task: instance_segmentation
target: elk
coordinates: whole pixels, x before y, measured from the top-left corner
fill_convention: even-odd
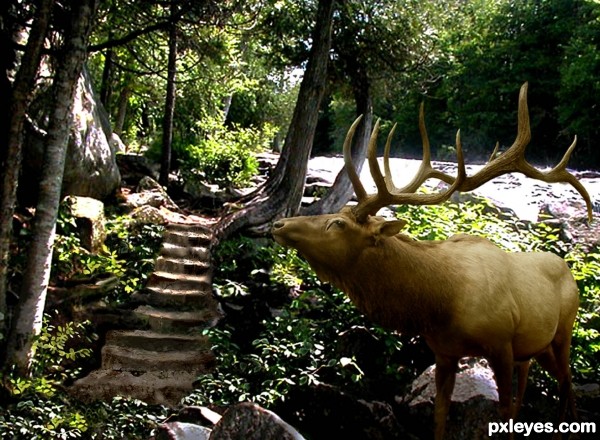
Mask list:
[[[519,93],[517,136],[512,146],[500,155],[493,154],[488,163],[471,177],[466,174],[459,131],[456,137],[458,170],[456,178],[431,167],[429,145],[421,106],[419,124],[423,145],[423,158],[417,175],[404,187],[398,189],[391,180],[389,154],[392,130],[385,145],[383,176],[376,155],[376,144],[379,128],[379,120],[371,133],[367,155],[370,172],[377,187],[377,194],[367,195],[352,163],[350,147],[359,118],[350,127],[344,143],[344,165],[352,183],[358,202],[354,207],[346,206],[339,213],[281,219],[272,224],[272,234],[277,243],[294,248],[306,259],[319,277],[344,291],[359,310],[375,323],[399,332],[421,335],[435,355],[435,440],[443,438],[459,358],[466,356],[485,356],[493,370],[498,389],[500,415],[505,421],[516,416],[524,395],[530,362],[534,357],[559,383],[559,417],[563,422],[569,409],[575,416],[575,405],[569,361],[572,331],[579,304],[578,287],[565,261],[556,255],[548,252],[505,252],[485,238],[461,234],[439,241],[417,241],[399,232],[407,223],[402,220],[389,221],[375,215],[381,207],[400,204],[429,205],[445,202],[455,191],[471,191],[500,175],[516,171],[540,181],[569,183],[580,193],[587,205],[588,220],[592,220],[591,201],[585,187],[565,168],[577,141],[575,140],[557,166],[546,172],[539,171],[525,160],[524,151],[531,138],[526,82]],[[446,190],[428,194],[416,193],[419,187],[431,177],[449,184]],[[512,380],[515,368],[517,372],[517,393],[513,403]]]

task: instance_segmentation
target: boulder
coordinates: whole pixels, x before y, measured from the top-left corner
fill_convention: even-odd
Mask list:
[[[116,160],[124,183],[130,185],[137,185],[143,177],[147,176],[155,180],[159,178],[158,166],[152,163],[149,159],[142,155],[130,153],[122,153],[116,155]]]
[[[305,438],[290,425],[283,420],[276,414],[257,405],[252,403],[241,403],[233,406],[224,413],[222,417],[216,424],[211,433],[210,440],[263,440],[267,439],[290,440],[302,440]]]
[[[285,402],[279,403],[275,410],[280,416],[287,420],[303,432],[309,438],[349,438],[377,440],[409,439],[413,437],[408,435],[397,418],[393,407],[388,402],[362,398],[331,385],[320,383],[316,385],[301,387],[292,390]]]
[[[591,250],[600,245],[600,226],[597,221],[588,224],[586,208],[585,204],[579,200],[568,199],[563,201],[555,200],[548,201],[541,206],[540,213],[538,221],[554,226],[559,230],[561,239],[566,242],[577,243],[581,244],[585,248]],[[594,205],[594,212],[598,212],[596,204]]]
[[[265,409],[254,403],[246,402],[229,407],[222,416],[208,408],[195,406],[182,408],[174,420],[159,425],[155,436],[152,440],[264,440],[270,439],[285,440],[304,440],[303,436],[294,428],[273,412]],[[204,427],[211,424],[212,428]]]
[[[208,440],[210,437],[211,429],[191,423],[179,422],[170,422],[159,425],[154,440]]]
[[[145,176],[140,179],[136,188],[135,192],[122,193],[122,195],[125,207],[131,210],[145,206],[150,206],[156,208],[164,207],[177,212],[179,209],[161,185],[149,176]]]
[[[82,246],[89,251],[93,253],[97,253],[101,251],[106,236],[105,227],[104,204],[100,201],[89,197],[75,196],[67,196],[63,202],[64,205],[68,210],[71,216],[75,218],[75,222],[77,226],[77,230]]]
[[[485,359],[475,358],[463,358],[460,362],[452,398],[452,402],[446,428],[446,434],[445,439],[454,440],[475,440],[488,438],[488,422],[500,422],[498,410],[498,394],[493,372]],[[406,420],[399,420],[409,431],[420,438],[433,437],[433,424],[434,404],[436,392],[435,387],[435,364],[428,368],[413,382],[410,393],[400,400],[408,406],[408,416]]]
[[[185,181],[183,189],[184,192],[190,195],[193,199],[202,201],[205,203],[214,205],[216,204],[220,205],[237,199],[244,194],[244,190],[239,190],[232,188],[222,188],[216,184],[212,184],[196,179],[189,179]]]
[[[165,212],[161,211],[161,209],[146,205],[134,209],[130,214],[134,220],[135,224],[148,224],[165,225],[169,223],[169,216]]]
[[[103,200],[112,194],[120,186],[121,176],[116,163],[115,144],[110,142],[112,132],[107,114],[101,103],[96,100],[89,75],[85,70],[79,81],[73,107],[73,120],[68,145],[62,191],[63,196],[70,195],[85,196]],[[39,177],[41,173],[46,134],[44,125],[48,117],[50,87],[46,87],[35,100],[32,109],[32,119],[26,128],[25,141],[23,147],[23,169],[19,187],[19,196],[24,203],[33,204],[37,197]]]

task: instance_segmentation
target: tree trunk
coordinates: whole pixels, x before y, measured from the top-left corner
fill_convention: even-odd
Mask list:
[[[14,67],[16,59],[16,51],[13,42],[14,21],[15,22],[14,12],[17,8],[14,4],[16,0],[5,0],[0,3],[0,113],[6,117],[0,118],[0,175],[3,174],[7,152],[8,136],[10,121],[8,117],[11,114],[10,109],[10,105],[12,90],[12,86],[10,78],[10,73]]]
[[[121,137],[125,121],[130,97],[132,92],[132,88],[130,86],[128,81],[121,91],[119,97],[119,101],[113,132]]]
[[[222,99],[222,113],[223,111],[222,123],[224,124],[226,123],[229,112],[232,102],[233,98],[233,94],[231,93],[230,93]]]
[[[173,134],[173,121],[176,97],[175,92],[176,69],[177,53],[177,28],[175,19],[177,15],[177,8],[174,1],[170,7],[171,21],[169,29],[169,45],[168,64],[167,87],[165,105],[165,112],[163,122],[163,131],[162,154],[161,166],[159,178],[159,183],[166,187],[168,183],[169,174],[171,169],[172,144]]]
[[[14,82],[10,104],[10,121],[6,156],[2,178],[2,191],[0,223],[0,334],[5,334],[7,311],[7,278],[13,220],[22,154],[23,130],[27,110],[32,99],[35,82],[41,59],[42,51],[48,28],[53,4],[53,0],[42,0],[39,4],[21,63]]]
[[[112,47],[109,47],[106,51],[105,56],[105,60],[103,70],[100,91],[100,100],[104,106],[106,110],[110,113],[110,107],[109,102],[111,98],[112,92],[111,79],[113,68],[113,61],[114,51]],[[112,32],[109,32],[109,41],[112,37]]]
[[[307,168],[318,118],[319,109],[326,85],[328,60],[331,42],[332,19],[335,2],[330,0],[320,0],[313,35],[313,42],[307,66],[300,88],[293,116],[277,166],[266,184],[244,199],[246,206],[237,212],[223,216],[216,228],[215,239],[219,241],[241,228],[250,227],[261,227],[279,217],[294,215],[298,212],[303,192]]]
[[[300,210],[300,215],[316,215],[327,213],[338,212],[342,207],[346,205],[351,198],[354,191],[347,173],[344,167],[338,174],[334,182],[325,195],[308,206]],[[363,119],[355,134],[352,152],[352,161],[359,176],[365,160],[369,136],[371,131],[373,115],[372,103],[369,86],[361,93],[355,93],[357,108],[357,116],[362,115]]]
[[[53,85],[53,108],[48,129],[40,186],[39,197],[33,227],[33,237],[28,254],[28,259],[18,306],[8,342],[6,366],[14,365],[19,374],[24,375],[28,373],[33,355],[32,346],[33,338],[40,332],[50,271],[57,215],[60,201],[62,182],[68,139],[73,115],[72,110],[74,96],[87,54],[86,49],[98,0],[70,0],[71,18],[59,56],[58,64]]]
[[[352,161],[359,176],[364,164],[372,125],[373,114],[371,90],[371,81],[368,67],[365,62],[362,50],[347,32],[342,44],[338,44],[336,48],[344,67],[344,71],[348,74],[356,106],[357,116],[362,115],[363,119],[355,134],[352,152]],[[347,173],[344,167],[338,174],[332,186],[323,197],[301,210],[301,215],[317,215],[325,213],[337,212],[351,199],[353,192],[353,188]],[[346,28],[345,20],[353,20],[341,12],[342,29]],[[346,33],[342,31],[341,38]]]

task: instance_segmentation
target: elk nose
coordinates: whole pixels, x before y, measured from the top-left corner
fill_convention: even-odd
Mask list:
[[[279,229],[283,227],[285,223],[284,221],[280,220],[278,221],[276,221],[273,225],[273,229]]]

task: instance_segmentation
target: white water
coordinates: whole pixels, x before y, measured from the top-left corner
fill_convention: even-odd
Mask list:
[[[472,192],[488,198],[500,206],[510,208],[516,213],[518,217],[525,220],[536,221],[541,206],[551,201],[559,202],[563,200],[570,200],[581,201],[583,207],[585,203],[579,194],[571,185],[560,183],[551,184],[527,178],[520,173],[513,173],[494,179]],[[327,157],[322,156],[313,158],[309,162],[309,173],[319,176],[331,183],[343,166],[343,159],[339,157]],[[418,160],[391,158],[390,165],[395,184],[401,186],[409,181],[415,174],[420,164]],[[598,204],[600,200],[600,172],[589,172],[590,177],[583,177],[579,179],[588,191],[592,199],[592,203]],[[375,186],[366,163],[361,173],[361,180],[367,192],[371,193],[375,192]],[[456,172],[456,164],[445,162],[433,162],[434,169],[442,169],[453,176]],[[478,171],[483,165],[467,165],[467,173],[471,175]],[[428,186],[435,186],[439,181],[433,180]]]

